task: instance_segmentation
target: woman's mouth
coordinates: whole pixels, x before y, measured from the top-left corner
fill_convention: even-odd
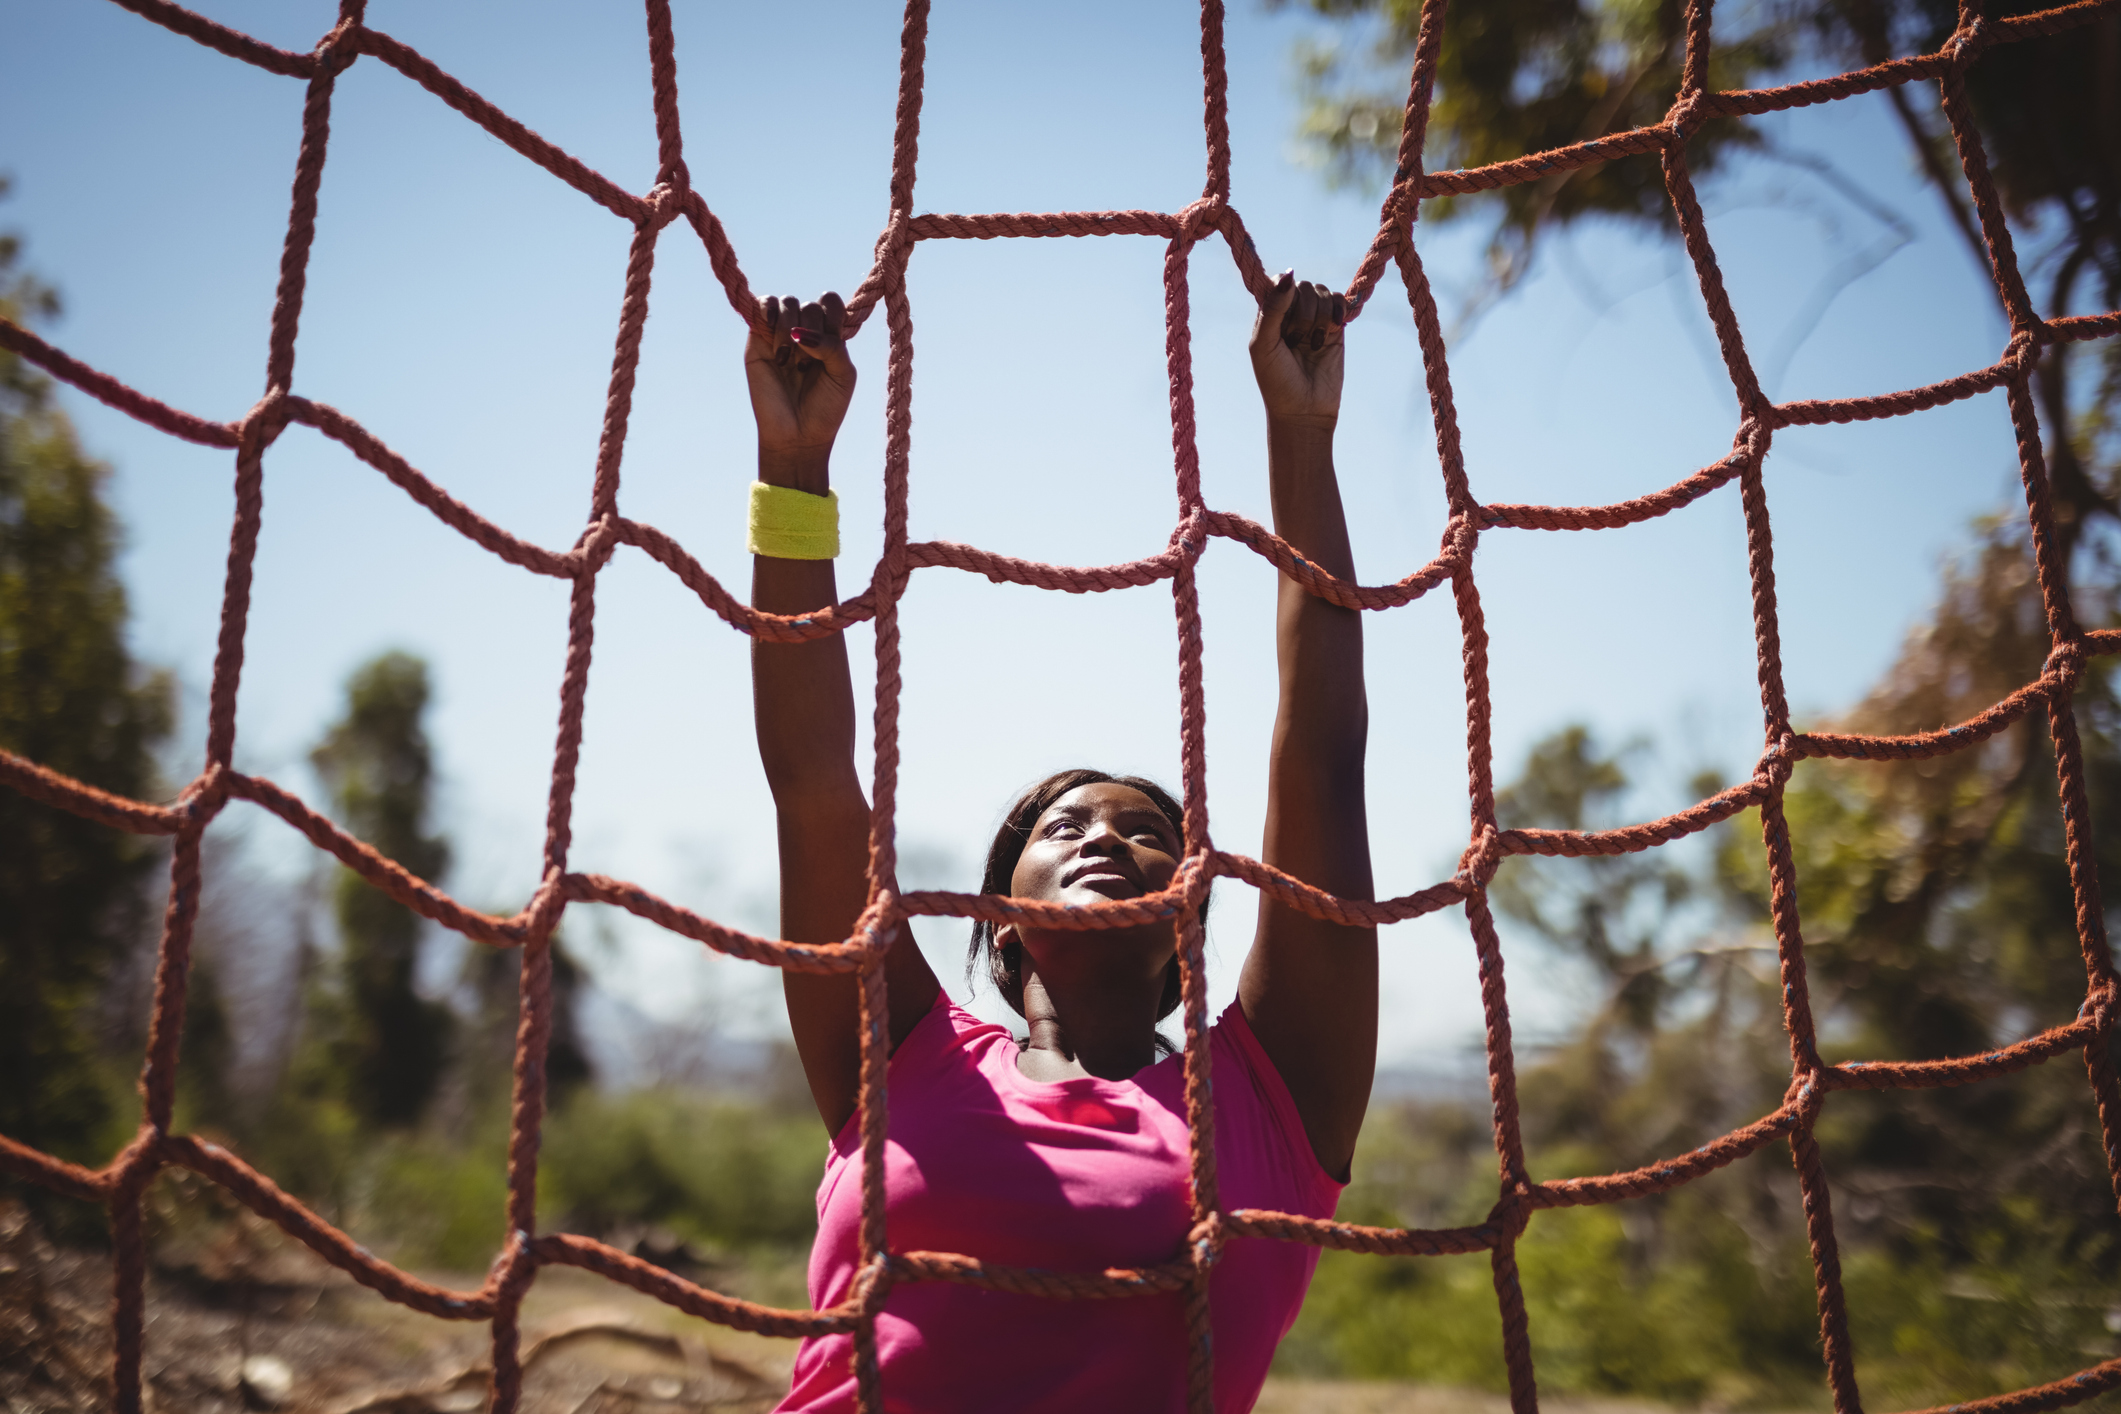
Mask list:
[[[1129,874],[1113,866],[1096,866],[1071,875],[1063,887],[1086,887],[1100,893],[1111,894],[1122,892],[1130,894],[1141,891],[1139,882]]]

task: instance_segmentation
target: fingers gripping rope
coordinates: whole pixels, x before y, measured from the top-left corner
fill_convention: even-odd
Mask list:
[[[676,47],[668,0],[646,1],[658,163],[654,187],[637,197],[533,132],[404,44],[366,25],[362,0],[344,0],[336,24],[310,54],[278,50],[164,0],[115,0],[126,9],[229,57],[308,84],[260,404],[225,423],[174,409],[0,319],[0,345],[95,398],[175,437],[235,452],[236,506],[208,716],[206,770],[168,806],[120,798],[1,751],[0,786],[129,833],[175,836],[136,1138],[100,1171],[74,1166],[0,1136],[0,1170],[110,1208],[114,1245],[115,1404],[138,1412],[145,1318],[142,1194],[162,1166],[196,1171],[385,1298],[431,1315],[490,1323],[495,1410],[519,1407],[521,1301],[541,1264],[579,1265],[710,1321],[776,1336],[852,1333],[862,1408],[883,1407],[874,1325],[896,1283],[943,1280],[1066,1299],[1182,1294],[1190,1407],[1213,1408],[1209,1281],[1224,1243],[1239,1235],[1398,1256],[1490,1252],[1514,1410],[1536,1410],[1534,1349],[1514,1246],[1538,1209],[1636,1198],[1683,1184],[1780,1139],[1790,1143],[1804,1193],[1829,1383],[1841,1414],[1860,1409],[1827,1182],[1813,1130],[1830,1091],[1965,1085],[2082,1049],[2120,1202],[2121,1108],[2114,1039],[2121,999],[2103,929],[2073,692],[2090,656],[2121,652],[2121,631],[2078,628],[2062,580],[2030,373],[2046,345],[2121,335],[2121,313],[2041,321],[2032,308],[1964,90],[1965,73],[1988,48],[2085,24],[2121,0],[2093,0],[1990,23],[1971,17],[1939,52],[1767,90],[1710,92],[1708,5],[1690,4],[1682,89],[1662,123],[1463,171],[1425,173],[1421,161],[1447,0],[1424,0],[1394,181],[1347,293],[1351,321],[1365,309],[1388,265],[1399,266],[1419,340],[1450,521],[1438,557],[1392,585],[1343,583],[1255,523],[1201,502],[1190,362],[1189,265],[1195,247],[1219,234],[1247,290],[1266,289],[1264,266],[1231,199],[1226,72],[1219,0],[1200,7],[1206,178],[1201,197],[1173,211],[920,215],[913,210],[927,29],[927,0],[906,5],[887,221],[845,317],[850,335],[881,302],[889,331],[884,550],[866,589],[836,606],[790,617],[744,606],[668,534],[620,515],[621,466],[657,245],[682,215],[741,321],[760,313],[722,224],[689,180],[678,103]],[[398,901],[480,943],[525,949],[509,1154],[509,1238],[477,1292],[449,1292],[382,1263],[222,1148],[169,1131],[206,823],[235,799],[259,805]],[[269,447],[292,421],[339,441],[440,520],[508,563],[573,586],[540,889],[521,913],[502,919],[470,909],[342,831],[286,790],[233,769],[237,698]],[[557,552],[523,541],[452,497],[349,416],[293,392],[296,346],[338,74],[365,57],[396,71],[554,177],[634,226],[586,527],[575,545]],[[787,970],[859,972],[862,984],[863,1270],[844,1303],[825,1311],[781,1311],[722,1296],[583,1237],[535,1234],[535,1175],[551,1017],[551,936],[569,905],[611,903],[725,953]],[[1171,1259],[1150,1268],[1074,1274],[997,1267],[960,1254],[892,1251],[885,1222],[884,954],[898,929],[917,915],[1039,920],[1043,926],[1096,929],[1161,918],[1180,922],[1193,1222]],[[777,641],[816,639],[874,619],[878,652],[870,902],[850,938],[805,946],[734,931],[624,881],[567,871],[599,573],[622,546],[646,552],[738,631]],[[900,680],[898,608],[913,570],[933,567],[1078,594],[1171,582],[1179,650],[1186,861],[1163,894],[1083,908],[954,893],[892,894]],[[1213,1139],[1199,901],[1216,875],[1242,879],[1314,917],[1373,925],[1464,906],[1480,964],[1499,1175],[1499,1200],[1483,1224],[1447,1230],[1381,1229],[1219,1206]],[[1781,1108],[1688,1154],[1622,1174],[1534,1183],[1523,1153],[1502,955],[1485,893],[1510,856],[1625,854],[1689,835],[1747,808],[1760,809],[1792,1059],[1791,1090]],[[1730,455],[1663,490],[1605,507],[1480,505],[1461,451],[1444,337],[1412,232],[1422,199],[1537,181],[1627,155],[1656,155],[1742,415]],[[2087,991],[2076,1018],[2002,1051],[1938,1062],[1822,1064],[1811,1010],[1783,792],[1802,759],[1901,760],[1975,747],[2039,708],[2048,714]],[[1165,310],[1178,523],[1164,552],[1129,564],[1089,568],[1036,564],[965,545],[907,542],[913,335],[904,271],[921,240],[1121,236],[1166,241]],[[1487,640],[1472,559],[1482,531],[1612,529],[1676,511],[1736,480],[1745,518],[1766,751],[1749,779],[1668,818],[1602,832],[1498,830],[1494,817]],[[2039,677],[1967,722],[1908,737],[1794,732],[1783,688],[1764,462],[1776,427],[1907,415],[1999,387],[2009,400],[2053,649]],[[1215,536],[1246,547],[1310,592],[1350,608],[1396,609],[1448,582],[1463,636],[1472,833],[1453,877],[1382,903],[1338,898],[1256,860],[1214,849],[1209,833],[1197,561]],[[1687,139],[1709,118],[1775,112],[1914,82],[1937,82],[2013,334],[1996,364],[1924,388],[1770,405],[1755,379],[1687,171]],[[1953,1407],[1997,1414],[2058,1408],[2121,1386],[2121,1360],[2058,1382]]]

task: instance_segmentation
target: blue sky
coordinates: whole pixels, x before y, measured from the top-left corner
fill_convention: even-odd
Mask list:
[[[585,516],[630,229],[371,59],[339,81],[294,390],[344,410],[481,514],[545,546],[571,544]],[[107,3],[0,0],[0,168],[16,180],[0,218],[67,302],[49,337],[76,356],[190,412],[230,419],[258,398],[304,86],[219,56]],[[447,530],[338,446],[298,427],[270,452],[237,762],[323,801],[304,763],[355,664],[395,646],[431,660],[454,893],[512,909],[536,882],[564,643],[565,587],[504,565]],[[1157,240],[925,242],[910,266],[916,357],[912,532],[1050,561],[1101,564],[1157,551],[1174,521]],[[1746,771],[1761,740],[1741,522],[1730,487],[1675,515],[1615,532],[1490,532],[1476,562],[1491,634],[1498,776],[1506,781],[1535,739],[1571,720],[1660,744],[1638,802],[1645,816],[1678,807],[1692,770]],[[1067,764],[1178,777],[1174,626],[1166,587],[1066,597],[929,569],[907,595],[902,829],[910,884],[970,888],[1001,806],[1021,784]],[[1451,362],[1474,493],[1485,501],[1600,503],[1665,486],[1724,453],[1737,418],[1691,274],[1674,248],[1622,228],[1591,226],[1555,241],[1524,285],[1452,344]],[[938,4],[932,18],[917,211],[1181,208],[1202,184],[1197,13],[1185,3]],[[1704,190],[1713,238],[1750,344],[1776,398],[1875,394],[1991,363],[2006,331],[1982,276],[1917,178],[1881,94],[1767,119],[1788,149],[1819,153],[1914,236],[1809,324],[1803,312],[1841,264],[1891,228],[1801,167],[1756,161]],[[689,168],[762,294],[854,288],[885,217],[899,17],[884,3],[679,4],[675,29]],[[601,578],[573,867],[623,876],[745,927],[772,928],[772,815],[750,742],[747,644],[648,559],[626,551]],[[1906,419],[1779,433],[1768,466],[1788,684],[1801,721],[1846,708],[1887,665],[1973,517],[2021,504],[2000,393]],[[685,226],[662,240],[620,497],[623,512],[666,529],[739,593],[749,583],[740,525],[753,448],[736,321]],[[628,189],[645,190],[656,169],[644,26],[631,7],[545,0],[371,1],[369,19]],[[84,441],[113,466],[138,656],[177,671],[188,712],[172,773],[197,770],[231,505],[232,456],[176,442],[69,392]],[[1447,875],[1466,837],[1463,713],[1456,618],[1446,593],[1368,620],[1373,834],[1380,889],[1401,894]],[[1329,189],[1297,149],[1292,44],[1317,22],[1238,0],[1228,17],[1235,203],[1268,265],[1344,286],[1375,226],[1375,196]],[[1433,555],[1445,513],[1411,320],[1392,282],[1353,329],[1338,454],[1362,579],[1397,580]],[[1257,852],[1273,691],[1271,565],[1224,541],[1203,560],[1213,835],[1222,847]],[[1252,305],[1219,241],[1193,255],[1194,346],[1207,500],[1267,521],[1261,417],[1243,351]],[[772,977],[622,920],[592,959],[606,987],[653,1013],[772,1031]],[[1471,950],[1455,914],[1387,930],[1384,1059],[1410,1062],[1461,1046],[1480,1025]],[[846,524],[842,587],[862,581],[879,545],[884,334],[880,318],[854,344],[863,379],[834,463]],[[289,49],[308,49],[333,21],[329,0],[203,0],[203,13]],[[1417,235],[1448,309],[1481,278],[1478,211]],[[1510,977],[1534,1034],[1567,1015],[1571,973],[1513,939]],[[1224,881],[1215,916],[1215,1002],[1227,999],[1251,929],[1249,891]],[[268,868],[299,873],[312,857],[274,820],[230,818]],[[957,925],[923,931],[946,979],[962,965]],[[851,634],[859,694],[871,661],[868,629]]]

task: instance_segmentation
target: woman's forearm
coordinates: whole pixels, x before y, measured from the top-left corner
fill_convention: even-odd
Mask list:
[[[1295,769],[1283,773],[1284,786],[1308,794],[1314,790],[1360,801],[1367,727],[1360,612],[1329,603],[1284,576],[1279,585],[1277,642],[1281,687],[1274,748],[1277,762]],[[1270,491],[1275,532],[1308,560],[1344,581],[1354,581],[1354,564],[1334,465],[1332,422],[1270,418],[1268,432]],[[1312,880],[1339,893],[1358,880]],[[1361,887],[1368,888],[1368,867],[1359,870]]]
[[[1269,760],[1268,804],[1262,846],[1265,862],[1344,898],[1373,897],[1364,790],[1364,755],[1367,729],[1360,612],[1320,599],[1283,575],[1278,590],[1277,642],[1280,694]],[[1374,930],[1324,922],[1270,897],[1262,899],[1255,941],[1240,978],[1239,997],[1252,1028],[1289,1090],[1318,1160],[1330,1174],[1346,1174],[1366,1108],[1374,1064],[1376,1020],[1376,943]],[[1346,582],[1354,579],[1353,559],[1332,459],[1332,419],[1278,417],[1269,412],[1268,451],[1274,529],[1299,555]]]
[[[859,780],[854,767],[855,721],[850,671],[843,636],[835,634],[801,643],[753,642],[754,709],[758,745],[767,780],[782,811],[827,807],[851,790],[859,810]],[[752,604],[770,613],[793,615],[825,607],[838,601],[833,561],[783,559],[764,555],[754,557]],[[779,455],[761,451],[760,480],[819,496],[830,490],[827,454]]]

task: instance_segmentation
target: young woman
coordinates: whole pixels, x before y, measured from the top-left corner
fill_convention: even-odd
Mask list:
[[[1082,932],[977,924],[972,954],[1029,1026],[1024,1040],[953,1007],[906,929],[886,959],[890,1016],[888,1234],[893,1249],[963,1252],[998,1264],[1081,1271],[1158,1263],[1178,1254],[1190,1224],[1181,1057],[1160,1057],[1156,1023],[1178,1005],[1175,927],[1165,924]],[[1222,1204],[1329,1216],[1346,1179],[1373,1078],[1377,1006],[1375,930],[1327,924],[1266,898],[1234,1002],[1212,1029],[1215,1125]],[[1063,1302],[932,1281],[894,1287],[877,1322],[883,1391],[890,1409],[921,1410],[1183,1410],[1187,1359],[1182,1295]],[[802,942],[845,938],[864,905],[869,813],[854,759],[855,711],[844,642],[837,636],[794,645],[755,642],[753,663],[757,741],[777,809],[782,935]],[[1356,899],[1372,897],[1364,791],[1366,721],[1360,617],[1282,580],[1278,608],[1279,706],[1270,755],[1264,859],[1313,885]],[[1139,896],[1168,886],[1183,854],[1179,805],[1149,781],[1074,770],[1034,785],[1008,812],[989,855],[982,891],[1071,903]],[[1265,406],[1274,529],[1300,553],[1343,579],[1354,573],[1331,453],[1342,382],[1342,297],[1284,274],[1263,299],[1249,347]],[[830,488],[828,457],[856,378],[841,336],[842,303],[830,293],[814,304],[768,300],[769,332],[751,337],[745,358],[760,444],[759,514],[812,524]],[[856,1273],[860,1198],[856,979],[784,973],[788,1014],[809,1084],[831,1141],[809,1281],[815,1306],[842,1301]],[[1249,1410],[1315,1268],[1316,1247],[1237,1238],[1227,1245],[1210,1285],[1217,1408]],[[782,615],[835,602],[833,569],[828,545],[769,535],[755,561],[753,605]],[[806,1340],[784,1410],[848,1410],[855,1404],[851,1337]],[[1053,664],[1088,692],[1123,692],[1089,661]]]

